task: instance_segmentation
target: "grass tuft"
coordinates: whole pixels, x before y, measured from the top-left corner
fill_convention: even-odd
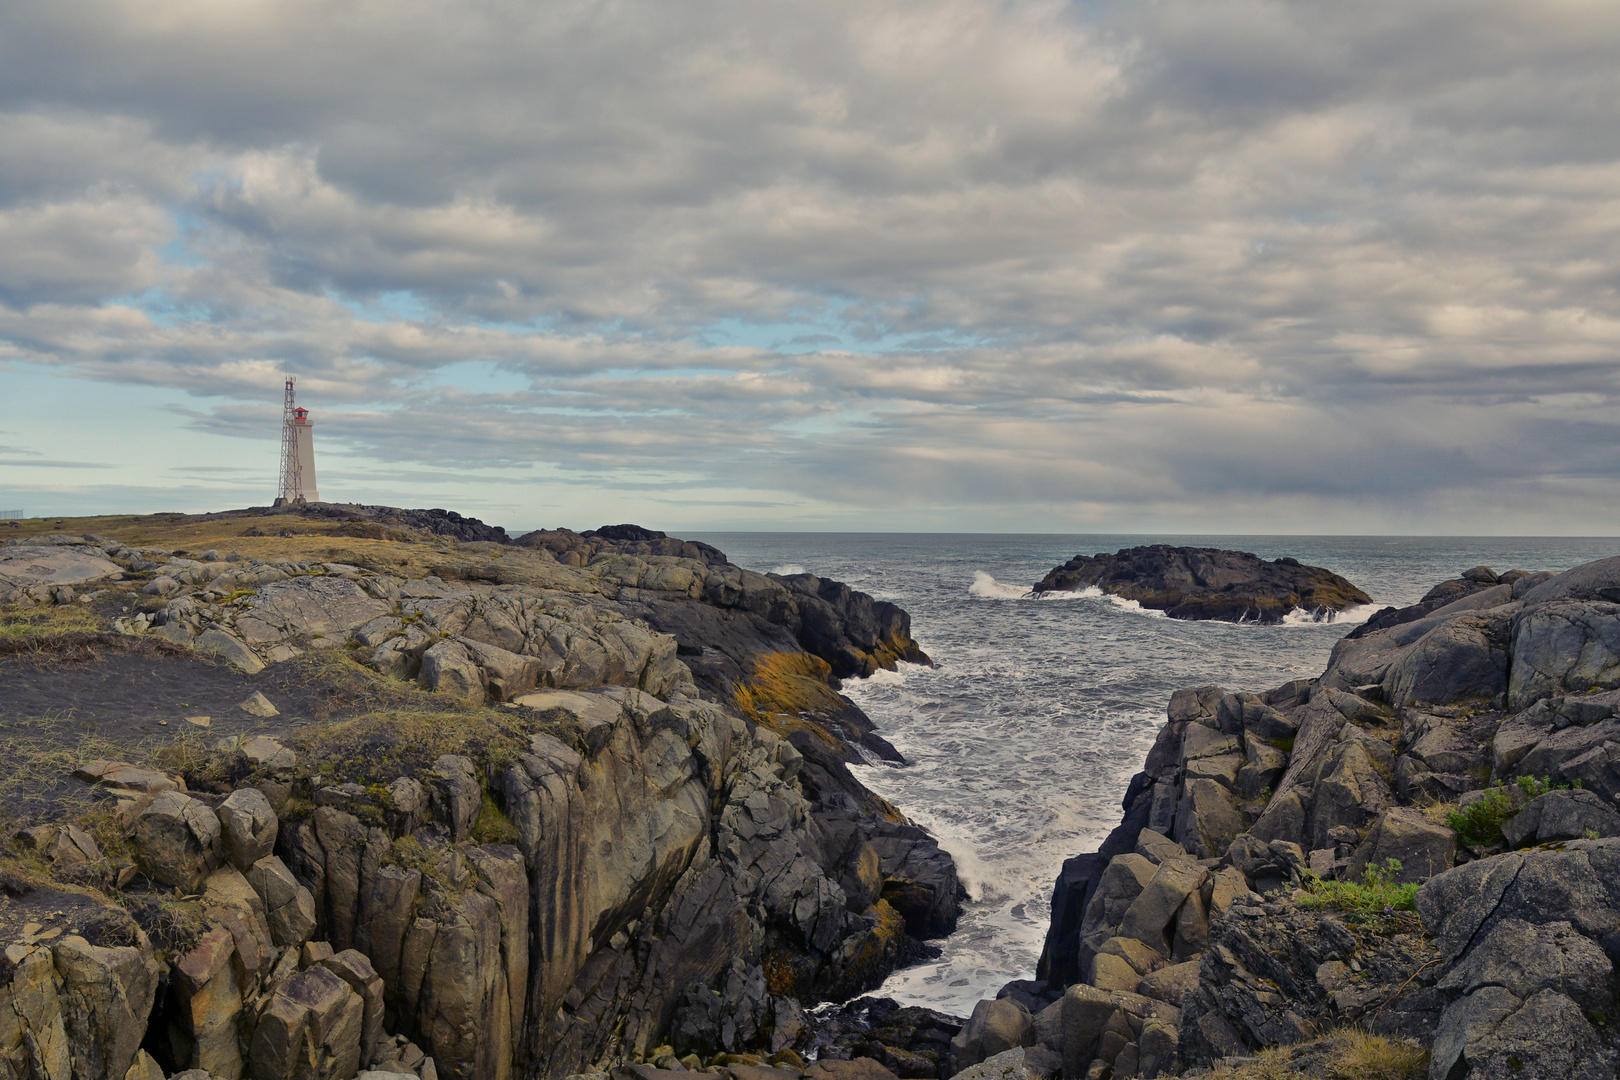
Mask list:
[[[1403,868],[1398,860],[1390,858],[1382,868],[1370,865],[1364,870],[1362,883],[1324,880],[1307,871],[1302,874],[1302,886],[1306,894],[1297,900],[1299,906],[1309,908],[1330,908],[1346,912],[1353,921],[1373,920],[1403,910],[1415,910],[1415,896],[1420,886],[1416,883],[1397,884],[1392,880]]]
[[[1456,832],[1464,843],[1490,846],[1506,843],[1500,826],[1516,814],[1531,800],[1549,791],[1571,789],[1571,783],[1553,784],[1550,777],[1521,776],[1511,785],[1496,785],[1486,790],[1484,795],[1467,806],[1448,814],[1445,823]]]

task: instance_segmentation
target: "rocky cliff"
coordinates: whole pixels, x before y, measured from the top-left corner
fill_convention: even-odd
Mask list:
[[[1210,686],[1176,692],[1153,750],[1125,793],[1123,821],[1098,851],[1068,860],[1054,890],[1051,923],[1037,981],[1009,984],[995,1001],[983,1001],[952,1045],[951,1068],[975,1077],[1047,1073],[1096,1080],[1190,1074],[1217,1067],[1228,1076],[1613,1077],[1620,1045],[1614,966],[1620,954],[1620,585],[1620,558],[1555,574],[1475,570],[1338,642],[1323,675],[1256,694]]]
[[[490,527],[449,514],[364,508],[364,514],[238,514],[118,524],[123,539],[58,533],[0,547],[10,642],[4,706],[19,757],[4,809],[10,846],[0,867],[0,1077],[218,1078],[555,1077],[643,1061],[777,1060],[791,1068],[810,1037],[804,1006],[861,992],[954,925],[960,896],[952,861],[927,834],[855,781],[845,762],[896,756],[838,689],[838,678],[925,659],[901,610],[829,581],[752,574],[712,550],[625,525],[586,534],[561,562],[549,547],[483,539]],[[142,542],[160,524],[189,547]],[[194,547],[223,537],[250,555]]]
[[[1216,549],[1150,545],[1090,556],[1078,556],[1055,568],[1033,586],[1033,592],[1076,591],[1093,587],[1179,619],[1277,623],[1292,612],[1301,611],[1321,621],[1350,607],[1372,603],[1369,596],[1346,579],[1326,569],[1304,565],[1289,557],[1268,561],[1249,553]]]

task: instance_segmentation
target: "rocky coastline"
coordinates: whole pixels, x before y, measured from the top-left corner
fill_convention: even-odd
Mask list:
[[[1068,859],[1054,887],[1051,922],[1036,981],[1012,983],[978,1006],[950,1046],[948,1070],[971,1080],[1061,1076],[1068,1080],[1169,1076],[1275,1077],[1406,1076],[1453,1080],[1517,1077],[1613,1077],[1620,1051],[1614,968],[1620,950],[1620,557],[1553,574],[1473,568],[1407,609],[1391,609],[1337,643],[1323,675],[1254,694],[1209,686],[1175,692],[1153,750],[1125,793],[1123,819],[1099,850]]]
[[[806,1007],[863,992],[953,928],[962,894],[949,854],[848,771],[864,752],[898,761],[838,682],[925,657],[901,609],[811,574],[777,577],[736,568],[718,551],[631,526],[518,538],[446,511],[324,507],[90,522],[91,529],[9,541],[0,551],[6,637],[0,660],[12,771],[4,790],[5,848],[0,864],[0,1078],[129,1080],[548,1078],[621,1068],[854,1079],[875,1060],[805,1062],[816,1033]],[[924,1050],[912,1062],[939,1075],[943,1053]]]
[[[1093,587],[1178,619],[1276,623],[1297,610],[1321,622],[1351,607],[1372,603],[1366,593],[1341,576],[1324,568],[1304,565],[1287,556],[1270,562],[1245,551],[1151,545],[1088,556],[1079,555],[1049,571],[1033,588],[1035,595],[1056,591],[1078,591]]]

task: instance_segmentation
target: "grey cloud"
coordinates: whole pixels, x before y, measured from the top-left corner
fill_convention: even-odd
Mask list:
[[[1612,479],[1620,320],[1620,130],[1612,121],[1620,15],[1592,4],[1531,8],[1496,0],[1097,3],[784,3],[336,4],[198,8],[175,1],[67,0],[0,12],[0,359],[53,366],[65,376],[172,388],[210,401],[174,406],[195,430],[254,439],[275,423],[281,371],[295,369],[329,443],[360,459],[486,477],[536,466],[623,491],[713,485],[710,505],[957,508],[1021,505],[1035,522],[1057,501],[1097,520],[1173,506],[1318,518],[1326,505],[1444,514],[1484,491],[1585,512],[1586,484]],[[486,394],[436,383],[466,362],[494,365],[521,388]],[[796,353],[725,345],[736,325],[755,329]]]

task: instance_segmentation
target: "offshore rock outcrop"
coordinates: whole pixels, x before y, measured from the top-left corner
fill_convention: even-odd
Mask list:
[[[346,656],[376,671],[387,711],[308,726],[283,719],[262,693],[241,705],[268,725],[163,763],[85,762],[77,774],[105,796],[98,827],[108,852],[76,825],[39,821],[16,834],[0,915],[0,1077],[220,1078],[555,1077],[674,1055],[756,1054],[791,1062],[812,1036],[803,1005],[866,991],[928,939],[951,931],[962,894],[949,855],[850,775],[854,739],[887,748],[837,688],[834,671],[856,674],[922,655],[903,612],[832,582],[752,574],[718,556],[644,553],[646,530],[614,526],[588,566],[563,566],[545,549],[435,539],[430,575],[388,574],[388,564],[180,556],[97,538],[42,537],[32,546],[93,566],[92,599],[138,598],[142,611],[117,618],[115,632],[173,657],[210,656],[251,678],[294,662]],[[14,603],[78,604],[73,593],[33,595],[24,581]],[[423,756],[452,724],[460,752]],[[655,618],[691,636],[661,632]]]
[[[1176,692],[1148,761],[1126,790],[1123,821],[1098,850],[1068,860],[1054,890],[1051,923],[1036,982],[1008,984],[995,1005],[1012,1018],[1025,1056],[1060,1055],[1064,1077],[1100,1080],[1181,1074],[1282,1044],[1301,1047],[1289,1067],[1316,1076],[1350,1028],[1404,1040],[1425,1051],[1434,1080],[1519,1076],[1611,1077],[1620,1058],[1614,967],[1620,958],[1620,596],[1620,559],[1607,559],[1556,574],[1475,570],[1338,642],[1323,675],[1255,694],[1209,686]],[[1355,884],[1373,866],[1388,884],[1416,884],[1415,910],[1348,911],[1320,903],[1321,881]],[[969,1025],[959,1037],[954,1065],[968,1067],[1001,1046]]]
[[[1320,620],[1351,607],[1372,603],[1368,595],[1344,578],[1324,568],[1308,566],[1286,557],[1269,562],[1247,552],[1154,545],[1077,557],[1053,569],[1032,588],[1036,594],[1054,591],[1077,591],[1093,587],[1179,619],[1275,623],[1298,609]]]

